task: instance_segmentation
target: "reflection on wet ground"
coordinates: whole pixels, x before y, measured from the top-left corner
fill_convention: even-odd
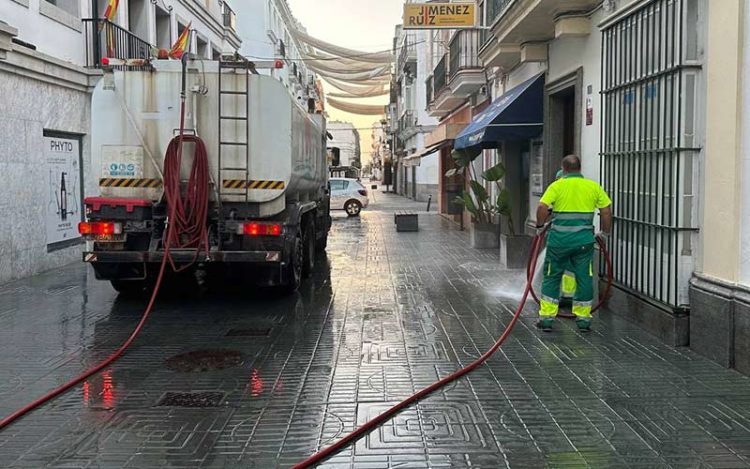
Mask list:
[[[294,296],[283,298],[266,292],[218,291],[201,296],[184,287],[166,292],[133,349],[115,365],[0,434],[0,467],[58,468],[145,467],[288,467],[420,388],[470,362],[492,344],[510,318],[523,274],[501,271],[495,252],[471,250],[464,233],[435,214],[420,214],[420,233],[395,233],[392,210],[402,206],[424,209],[399,198],[378,193],[375,204],[357,220],[337,214],[327,255],[311,280]],[[681,349],[669,348],[637,328],[605,312],[590,335],[580,335],[573,324],[561,322],[554,334],[540,335],[535,328],[531,306],[505,346],[486,366],[402,414],[323,467],[414,468],[437,467],[748,467],[750,463],[750,380]],[[6,414],[107,355],[129,335],[141,314],[145,302],[121,298],[79,264],[0,287],[0,412]]]

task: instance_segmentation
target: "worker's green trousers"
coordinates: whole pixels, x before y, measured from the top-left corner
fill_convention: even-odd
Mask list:
[[[540,312],[540,316],[544,318],[551,318],[556,316],[558,312],[561,282],[566,269],[571,271],[575,277],[576,287],[573,299],[573,312],[577,318],[587,319],[591,318],[591,313],[593,297],[593,243],[588,245],[567,247],[554,247],[548,246],[544,266],[544,275]]]

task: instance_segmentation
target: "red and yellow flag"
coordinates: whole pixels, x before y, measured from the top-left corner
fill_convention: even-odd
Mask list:
[[[191,21],[184,29],[174,44],[169,52],[169,56],[172,58],[180,59],[186,50],[188,46],[188,42],[190,35]]]
[[[104,18],[111,22],[113,22],[116,15],[119,4],[119,0],[108,0],[108,4],[106,9],[104,13]]]

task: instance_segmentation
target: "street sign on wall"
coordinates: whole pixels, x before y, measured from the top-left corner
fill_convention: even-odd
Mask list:
[[[404,5],[403,26],[404,29],[450,29],[473,28],[477,28],[477,10],[475,2],[462,2],[450,3],[445,2],[441,3],[408,3]]]

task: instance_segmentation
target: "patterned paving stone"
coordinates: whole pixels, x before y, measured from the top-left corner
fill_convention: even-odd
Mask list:
[[[501,270],[496,252],[472,250],[458,227],[436,215],[421,213],[419,233],[395,233],[392,212],[397,208],[423,209],[423,205],[375,192],[375,202],[359,219],[335,218],[327,256],[299,293],[286,298],[238,289],[197,296],[175,287],[165,292],[144,331],[127,355],[97,376],[0,433],[0,468],[285,468],[333,442],[404,397],[478,358],[509,322],[523,282],[522,273]],[[750,467],[750,380],[683,349],[668,348],[644,331],[607,312],[596,319],[594,332],[582,336],[571,323],[559,322],[554,333],[541,335],[534,326],[534,308],[529,306],[504,348],[468,378],[450,385],[395,418],[321,466],[325,468],[615,468]],[[144,301],[121,298],[82,265],[76,265],[0,287],[0,412],[6,414],[107,355],[127,337],[144,307]],[[214,350],[228,351],[234,357],[229,367],[169,367],[171,357]],[[210,408],[157,405],[168,392],[220,397]]]

